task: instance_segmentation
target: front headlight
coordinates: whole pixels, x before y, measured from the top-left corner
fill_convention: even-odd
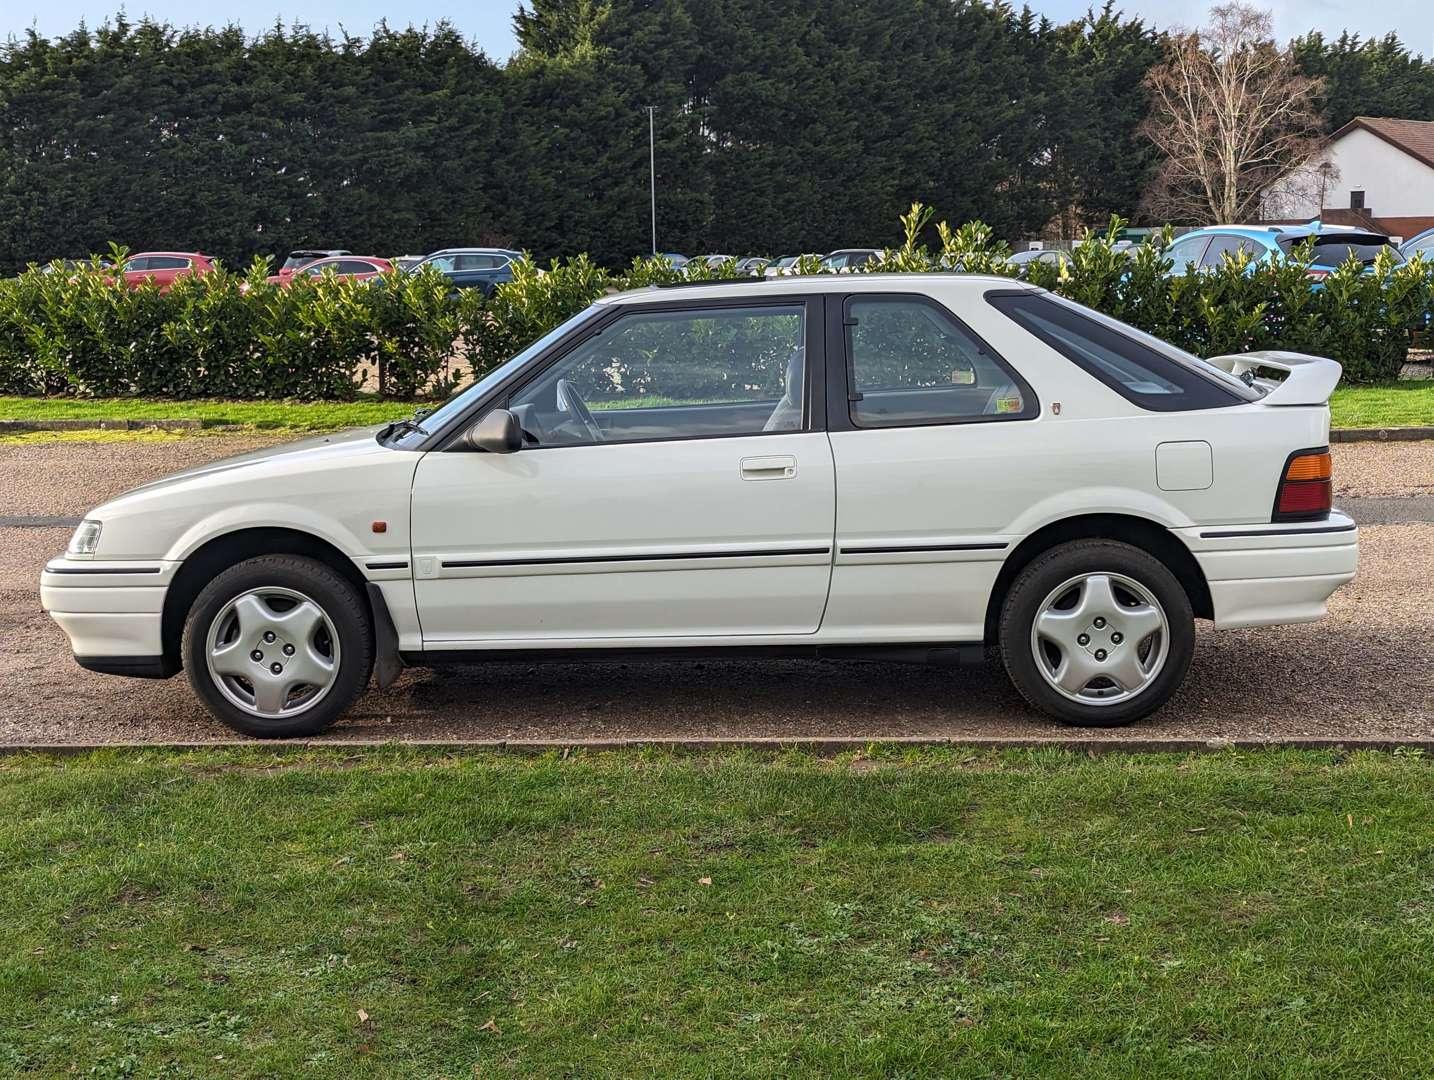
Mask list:
[[[86,520],[81,522],[74,533],[67,549],[67,555],[92,555],[96,551],[102,530],[102,524],[99,520]]]

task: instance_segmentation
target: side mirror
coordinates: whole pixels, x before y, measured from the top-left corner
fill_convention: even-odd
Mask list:
[[[465,444],[472,450],[504,454],[516,452],[523,447],[523,435],[521,427],[515,415],[506,409],[493,409],[469,429],[464,437]]]

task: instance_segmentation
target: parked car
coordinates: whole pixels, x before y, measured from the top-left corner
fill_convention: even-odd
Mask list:
[[[307,264],[317,260],[341,256],[349,255],[352,253],[345,249],[298,249],[291,251],[276,273],[280,275],[289,274]]]
[[[764,270],[770,260],[764,257],[752,256],[739,260],[736,265],[737,273],[748,276],[762,276]]]
[[[786,255],[773,260],[763,269],[763,277],[787,276],[797,272],[797,264],[802,258],[819,259],[823,257],[820,253],[811,253],[804,255]]]
[[[680,269],[686,266],[690,260],[687,256],[679,253],[671,252],[661,254],[657,257],[666,260],[674,269]]]
[[[522,257],[521,253],[505,248],[449,248],[430,254],[410,269],[409,273],[432,268],[448,278],[454,290],[479,289],[486,296],[491,295],[496,285],[513,280],[512,263]]]
[[[1400,246],[1400,252],[1407,259],[1412,259],[1416,253],[1422,253],[1426,262],[1434,261],[1434,228],[1430,228],[1403,242]]]
[[[704,264],[710,268],[716,269],[729,262],[736,262],[736,256],[721,254],[698,255],[688,262]]]
[[[1171,273],[1177,275],[1195,270],[1209,270],[1219,266],[1224,255],[1245,251],[1255,264],[1286,256],[1300,243],[1313,238],[1314,248],[1308,275],[1316,284],[1345,262],[1353,254],[1369,269],[1381,251],[1388,250],[1397,264],[1406,261],[1386,235],[1347,228],[1312,224],[1303,226],[1215,226],[1195,230],[1176,239],[1166,253],[1173,263]]]
[[[395,267],[401,271],[408,271],[424,260],[425,256],[419,255],[404,255],[394,258],[392,261]]]
[[[161,292],[167,292],[178,278],[190,275],[200,275],[211,272],[215,267],[214,261],[209,257],[197,252],[143,252],[128,257],[120,268],[121,278],[131,288],[137,288],[147,282],[157,283]]]
[[[93,510],[41,576],[41,601],[67,635],[80,666],[112,674],[165,677],[185,669],[198,698],[226,725],[255,736],[311,735],[331,725],[371,681],[388,686],[404,664],[625,654],[693,657],[712,652],[978,662],[990,646],[1028,701],[1066,723],[1112,727],[1146,716],[1177,691],[1193,658],[1196,617],[1224,629],[1316,620],[1356,568],[1357,526],[1331,506],[1328,397],[1341,376],[1335,361],[1278,351],[1201,360],[1121,323],[1015,279],[972,275],[896,274],[776,278],[637,290],[600,299],[428,414],[209,463],[139,487]],[[1263,367],[1286,372],[1279,384],[1255,377]]]
[[[860,269],[870,262],[880,260],[883,252],[879,249],[861,248],[838,249],[823,257],[818,270],[839,272]]]
[[[1038,262],[1047,263],[1058,266],[1069,261],[1069,255],[1060,249],[1043,248],[1019,251],[1012,254],[1007,260],[1008,264],[1019,267]]]
[[[298,278],[318,277],[326,273],[363,280],[393,270],[393,265],[389,260],[373,257],[348,255],[340,257],[317,259],[296,269],[272,275],[265,280],[271,283],[287,286]]]

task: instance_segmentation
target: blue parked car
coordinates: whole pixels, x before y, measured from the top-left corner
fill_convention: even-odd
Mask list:
[[[1392,251],[1396,263],[1407,261],[1386,235],[1349,228],[1326,226],[1313,222],[1307,225],[1289,226],[1215,226],[1199,229],[1178,237],[1166,252],[1173,262],[1171,274],[1183,274],[1193,267],[1200,271],[1218,267],[1224,255],[1234,256],[1241,251],[1248,253],[1253,263],[1267,262],[1289,253],[1299,244],[1314,237],[1314,248],[1309,275],[1316,284],[1354,254],[1366,268],[1370,268],[1381,250]]]
[[[1434,262],[1434,228],[1430,228],[1403,242],[1400,246],[1400,252],[1407,259],[1412,259],[1416,253],[1422,253],[1426,262]]]

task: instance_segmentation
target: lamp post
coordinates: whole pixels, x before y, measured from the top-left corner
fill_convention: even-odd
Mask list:
[[[650,175],[651,227],[651,250],[654,258],[657,254],[656,205],[655,182],[655,112],[656,106],[643,106],[649,112],[649,153]]]

